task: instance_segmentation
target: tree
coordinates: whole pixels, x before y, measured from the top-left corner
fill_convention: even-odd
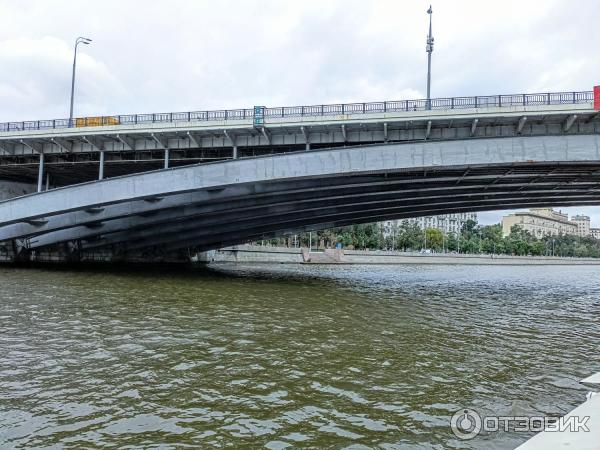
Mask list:
[[[398,247],[403,249],[404,251],[411,250],[417,250],[423,247],[424,238],[423,231],[417,224],[411,223],[405,220],[402,223],[399,229],[399,233],[397,237]]]
[[[449,233],[446,237],[446,247],[447,251],[451,252],[455,252],[458,251],[458,241],[457,234],[455,233]]]
[[[429,228],[425,231],[426,241],[426,247],[433,249],[437,251],[441,251],[444,239],[443,233],[438,229]]]

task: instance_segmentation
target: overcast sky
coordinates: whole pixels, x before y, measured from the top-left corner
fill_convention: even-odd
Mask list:
[[[268,0],[170,1],[134,0],[52,0],[0,0],[0,121],[68,117],[73,40],[80,35],[94,39],[93,45],[80,47],[78,65],[75,115],[88,115],[180,111],[238,107],[296,105],[335,102],[394,100],[424,97],[426,68],[425,42],[428,23],[426,11],[430,1],[412,0]],[[589,90],[600,81],[600,0],[529,0],[488,2],[477,0],[432,1],[434,13],[433,97],[581,90]],[[596,226],[600,226],[600,208],[569,208],[569,212],[589,213]],[[498,222],[501,213],[480,214],[481,223]]]

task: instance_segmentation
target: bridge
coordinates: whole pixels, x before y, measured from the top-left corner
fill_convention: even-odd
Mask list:
[[[259,238],[366,222],[427,215],[511,208],[600,204],[600,90],[593,91],[436,99],[273,108],[258,106],[251,109],[100,117],[0,124],[0,181],[27,183],[35,193],[0,201],[0,259],[57,250],[74,259],[103,255],[167,255],[184,251],[213,249]]]

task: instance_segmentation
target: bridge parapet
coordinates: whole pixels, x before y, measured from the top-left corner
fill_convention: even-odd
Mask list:
[[[430,107],[426,99],[410,100],[301,106],[286,107],[258,108],[265,120],[282,118],[287,119],[307,117],[332,117],[360,115],[375,113],[449,111],[465,109],[476,109],[522,107],[575,104],[591,104],[594,100],[594,91],[576,91],[572,92],[459,97],[431,99]],[[86,128],[100,126],[128,126],[185,122],[223,122],[245,120],[254,120],[257,109],[244,109],[140,114],[130,115],[114,115],[98,117],[80,118],[71,121],[67,119],[57,119],[0,123],[0,133],[15,131],[29,131],[72,128]]]

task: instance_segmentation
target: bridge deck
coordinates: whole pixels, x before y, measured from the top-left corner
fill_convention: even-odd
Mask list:
[[[114,125],[69,127],[65,120],[0,123],[0,179],[35,182],[38,177],[38,163],[41,152],[45,155],[46,170],[52,186],[61,186],[97,179],[99,162],[103,159],[103,176],[110,177],[175,166],[235,158],[342,146],[392,142],[438,141],[445,140],[592,133],[599,133],[598,111],[593,110],[593,92],[567,93],[437,99],[432,100],[432,109],[428,110],[423,100],[282,108],[262,108],[260,115],[253,109],[188,113],[148,114],[130,116],[110,116]]]

